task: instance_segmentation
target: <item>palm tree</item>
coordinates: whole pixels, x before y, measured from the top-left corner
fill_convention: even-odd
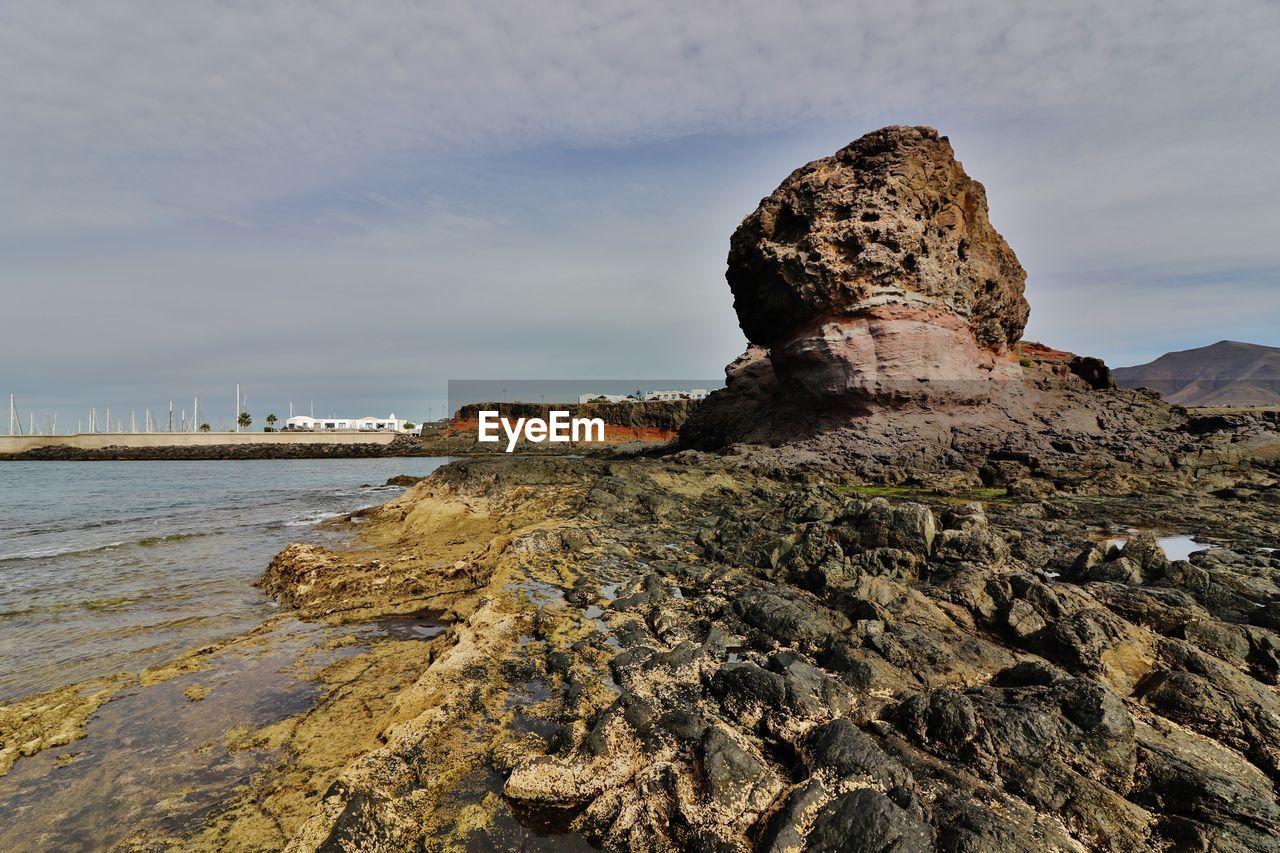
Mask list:
[[[204,422],[199,425],[199,431],[206,433],[210,432],[211,428],[210,424],[208,422]]]
[[[274,426],[278,419],[272,412],[265,419],[268,426],[266,431],[274,431]]]
[[[243,429],[247,429],[252,423],[252,419],[249,413],[245,412],[241,412],[237,420],[238,425]]]

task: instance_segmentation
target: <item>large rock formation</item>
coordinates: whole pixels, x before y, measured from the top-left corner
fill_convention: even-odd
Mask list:
[[[1001,484],[1033,470],[1060,479],[1114,468],[1117,460],[1168,467],[1187,449],[1186,414],[1147,392],[1117,391],[1103,362],[1020,341],[1030,310],[1023,294],[1025,273],[1010,247],[989,222],[984,188],[966,174],[947,140],[929,127],[894,127],[869,133],[835,154],[797,169],[745,219],[732,237],[726,275],[749,350],[726,369],[727,388],[710,396],[680,430],[683,446],[710,451],[743,444],[776,446],[780,464],[814,461],[895,480],[926,474],[961,474]]]
[[[980,345],[1003,348],[1019,340],[1030,311],[1022,292],[1026,275],[1010,247],[989,223],[984,186],[967,176],[946,138],[931,128],[891,126],[866,135],[829,157],[817,160],[793,172],[732,235],[727,275],[742,328],[752,342],[772,347],[814,319],[851,316],[889,306],[940,309],[966,319]]]
[[[741,225],[732,237],[727,275],[741,327],[752,343],[771,348],[773,365],[785,378],[820,395],[920,394],[919,381],[943,382],[950,392],[953,384],[1017,378],[1017,364],[1007,356],[1025,327],[1030,308],[1023,295],[1025,273],[1010,247],[989,222],[984,188],[965,173],[946,138],[930,128],[894,126],[868,134],[836,153],[795,170]]]

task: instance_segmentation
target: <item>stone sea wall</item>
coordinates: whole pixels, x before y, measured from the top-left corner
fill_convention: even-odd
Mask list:
[[[258,433],[210,434],[108,434],[65,436],[0,437],[0,460],[51,460],[68,461],[119,460],[187,460],[364,457],[423,455],[416,436],[386,434],[334,433]]]

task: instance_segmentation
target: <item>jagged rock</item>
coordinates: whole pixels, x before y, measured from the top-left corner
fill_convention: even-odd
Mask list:
[[[799,168],[741,224],[731,239],[728,277],[742,328],[752,342],[775,348],[812,322],[859,316],[915,326],[912,316],[948,315],[959,318],[980,347],[1004,348],[1018,341],[1030,310],[1023,295],[1025,274],[1014,253],[989,223],[984,188],[965,173],[947,140],[931,128],[893,126],[867,134],[837,153]]]
[[[973,704],[965,695],[954,691],[945,690],[926,695],[916,696],[906,702],[899,712],[902,727],[913,734],[920,742],[941,744],[954,751],[975,737],[978,727]]]
[[[793,724],[798,722],[802,727],[815,720],[824,720],[849,710],[851,703],[844,688],[833,678],[796,654],[787,652],[777,655],[772,662],[781,671],[785,694],[784,708]]]
[[[1037,633],[1046,627],[1046,621],[1035,609],[1030,603],[1024,600],[1017,600],[1010,605],[1006,618],[1006,622],[1010,630],[1021,639],[1025,639]]]
[[[722,667],[714,676],[711,684],[713,693],[720,698],[724,712],[734,718],[747,721],[758,720],[764,712],[781,706],[786,698],[786,684],[781,676],[750,663],[729,663]]]
[[[827,612],[797,596],[791,596],[775,590],[749,591],[735,599],[734,606],[744,621],[780,642],[788,644],[817,644],[848,626],[847,620],[837,614]]]
[[[681,446],[711,451],[744,444],[770,447],[752,458],[785,467],[838,467],[875,480],[898,482],[914,477],[971,477],[1022,497],[1047,498],[1059,493],[1104,488],[1098,473],[1117,481],[1141,470],[1167,470],[1186,478],[1231,469],[1243,461],[1269,458],[1280,439],[1280,423],[1263,419],[1211,433],[1195,433],[1196,421],[1152,392],[1118,390],[1102,361],[1018,340],[1028,318],[1023,271],[1011,249],[988,222],[985,192],[956,162],[949,142],[928,127],[888,127],[866,135],[835,154],[795,170],[742,224],[731,239],[727,277],[740,323],[752,346],[726,369],[727,387],[711,394],[680,428]],[[1159,576],[1159,567],[1142,566],[1144,583]]]
[[[1056,621],[1049,629],[1045,645],[1048,656],[1076,671],[1098,677],[1122,695],[1126,695],[1155,669],[1154,652],[1150,641],[1132,624],[1100,607],[1087,607]]]
[[[934,541],[938,531],[937,521],[929,508],[920,504],[906,503],[893,506],[883,498],[875,498],[865,503],[856,503],[846,511],[846,524],[858,534],[854,547],[865,548],[881,548],[886,547],[903,550],[927,556],[932,552]]]
[[[902,729],[932,752],[953,758],[1036,805],[1061,810],[1082,835],[1097,844],[1116,843],[1129,850],[1143,845],[1149,833],[1149,815],[1124,799],[1133,784],[1136,758],[1134,723],[1118,698],[1101,685],[1086,679],[1062,679],[1050,673],[1051,683],[1012,687],[1006,679],[999,687],[976,688],[962,692],[943,690],[910,698],[893,715]]]
[[[768,805],[784,786],[777,774],[758,754],[739,743],[718,726],[708,730],[701,744],[702,765],[709,796],[714,803],[737,814],[747,811],[758,813]]]
[[[1131,561],[1139,569],[1141,578],[1150,579],[1162,576],[1167,569],[1169,562],[1163,549],[1158,543],[1154,534],[1149,531],[1143,531],[1125,543],[1121,553],[1122,557]]]
[[[1141,565],[1135,563],[1126,556],[1119,556],[1113,559],[1101,562],[1087,569],[1082,577],[1087,580],[1108,581],[1130,584],[1138,584],[1142,582],[1143,576]]]
[[[1207,738],[1200,737],[1158,718],[1150,724],[1138,721],[1136,730],[1140,771],[1131,795],[1135,802],[1157,812],[1172,816],[1166,819],[1171,835],[1189,849],[1232,851],[1280,851],[1280,809],[1270,780],[1250,763]]]
[[[810,762],[816,769],[829,771],[838,779],[865,777],[875,782],[903,808],[911,808],[915,806],[913,790],[916,784],[909,770],[884,753],[875,740],[847,719],[837,719],[813,730],[805,740],[805,748]]]
[[[932,831],[928,827],[885,795],[871,788],[858,788],[835,799],[818,810],[804,849],[816,853],[927,853],[934,850]]]

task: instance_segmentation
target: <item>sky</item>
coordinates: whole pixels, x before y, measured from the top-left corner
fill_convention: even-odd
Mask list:
[[[968,172],[987,186],[992,219],[1028,270],[1029,338],[1124,365],[1227,338],[1280,346],[1280,59],[1280,4],[1272,2],[798,2],[493,2],[257,2],[8,0],[0,6],[0,387],[41,425],[56,411],[61,432],[94,407],[119,413],[189,405],[197,394],[216,429],[233,418],[235,384],[243,386],[256,421],[314,403],[318,413],[440,416],[449,379],[714,376],[745,347],[723,276],[730,232],[792,170],[884,124],[930,124],[948,136]]]

